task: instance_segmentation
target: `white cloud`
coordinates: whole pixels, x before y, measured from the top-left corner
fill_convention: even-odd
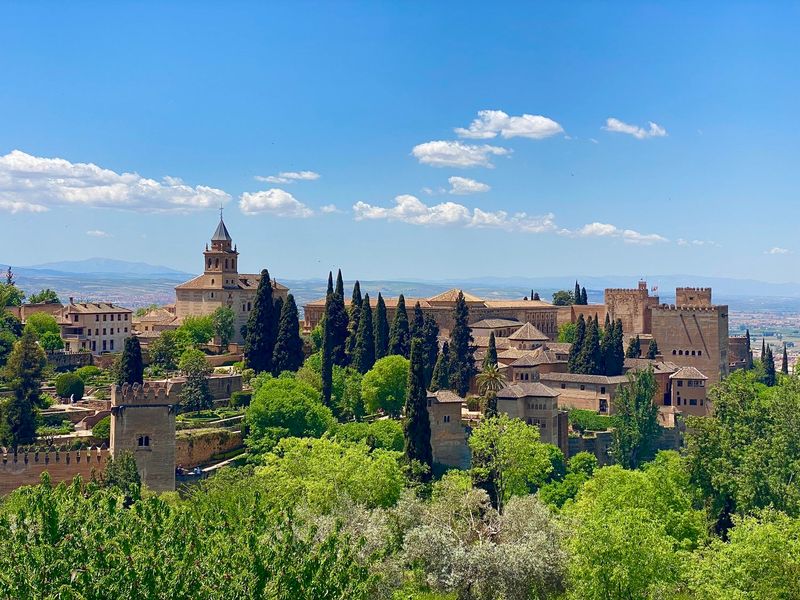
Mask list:
[[[610,132],[622,133],[631,135],[637,139],[643,139],[657,137],[665,137],[667,133],[665,129],[652,121],[648,122],[650,128],[646,129],[625,123],[615,118],[607,118],[606,125],[602,128]]]
[[[491,189],[489,185],[472,179],[457,176],[453,176],[448,178],[451,188],[449,191],[450,194],[460,195],[464,195],[476,193],[486,192]]]
[[[567,232],[565,229],[565,233],[573,233],[578,236],[583,237],[609,237],[620,238],[626,243],[644,245],[667,242],[669,239],[657,234],[643,234],[637,231],[629,229],[623,229],[611,224],[596,222],[585,225],[581,228],[574,232]]]
[[[420,163],[438,167],[458,167],[462,168],[480,166],[492,168],[493,166],[490,160],[491,156],[503,156],[511,153],[510,149],[488,145],[470,145],[455,141],[431,141],[415,146],[412,150],[413,156],[417,158]]]
[[[108,238],[112,237],[112,235],[102,230],[88,230],[86,233],[87,236],[99,238]]]
[[[783,255],[791,253],[788,249],[780,247],[773,247],[765,252],[766,254],[775,255]]]
[[[253,178],[257,181],[280,184],[289,184],[298,181],[311,181],[319,179],[320,175],[313,171],[303,171],[293,172],[281,172],[276,175],[264,176],[256,176]]]
[[[246,192],[241,195],[239,202],[240,210],[245,214],[251,215],[260,214],[270,214],[275,216],[284,217],[306,218],[313,215],[313,211],[304,204],[299,201],[290,193],[278,188],[273,188],[268,190],[251,193]]]
[[[520,116],[510,116],[501,110],[483,110],[478,112],[478,117],[466,128],[455,128],[455,132],[459,137],[475,139],[488,139],[495,138],[499,133],[503,138],[524,137],[534,139],[543,139],[563,132],[562,126],[552,119],[539,115],[524,114]]]
[[[335,204],[328,204],[321,207],[320,210],[323,214],[340,213],[343,212],[337,208]]]
[[[675,242],[680,246],[718,246],[720,245],[716,242],[708,240],[697,240],[699,239],[688,240],[680,238]]]
[[[150,212],[171,211],[185,211],[215,207],[230,201],[230,196],[224,191],[206,186],[189,186],[178,178],[166,176],[160,181],[143,177],[135,173],[120,173],[89,163],[72,163],[62,158],[44,158],[32,156],[17,149],[4,156],[0,156],[0,209],[12,212],[43,212],[57,206],[79,206],[113,208]]]
[[[532,216],[522,213],[510,215],[504,211],[489,212],[477,208],[471,209],[455,202],[446,202],[434,205],[426,205],[413,195],[399,195],[394,200],[394,207],[380,207],[358,201],[353,207],[356,220],[379,220],[400,221],[411,224],[426,226],[456,226],[474,228],[494,228],[539,233],[556,230],[554,215]]]

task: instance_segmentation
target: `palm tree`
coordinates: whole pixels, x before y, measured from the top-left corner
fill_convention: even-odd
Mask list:
[[[496,395],[498,391],[506,386],[505,377],[501,372],[497,363],[487,365],[477,377],[477,381],[480,392],[486,399],[485,417],[497,416],[497,404]]]

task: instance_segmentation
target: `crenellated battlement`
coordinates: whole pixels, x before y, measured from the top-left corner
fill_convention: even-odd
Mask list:
[[[110,451],[104,444],[99,447],[87,447],[75,450],[64,449],[64,447],[39,447],[35,446],[12,448],[0,448],[0,465],[17,464],[34,465],[38,464],[63,463],[67,465],[74,463],[96,463],[101,464],[106,462],[110,456]]]
[[[715,305],[687,305],[665,304],[661,304],[652,308],[662,310],[676,311],[699,312],[717,312],[721,309],[727,309],[727,306]]]
[[[680,287],[675,289],[678,290],[690,292],[707,293],[711,293],[713,288],[707,287]]]
[[[111,394],[112,406],[131,405],[170,405],[170,393],[171,383],[167,381],[147,381],[142,384],[134,383],[133,385],[127,384],[112,386]]]
[[[32,446],[13,449],[0,447],[0,496],[7,494],[21,486],[38,484],[44,471],[48,473],[53,484],[70,480],[79,475],[86,481],[94,474],[103,472],[111,456],[111,451],[103,446],[71,450],[66,450],[61,447],[40,447]]]
[[[624,294],[626,293],[632,295],[640,295],[643,293],[647,293],[648,289],[634,288],[606,288],[605,291],[607,293]]]

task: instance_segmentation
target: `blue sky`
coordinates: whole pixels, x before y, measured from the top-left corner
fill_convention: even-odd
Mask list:
[[[96,256],[145,261],[197,272],[203,245],[215,227],[219,202],[242,256],[242,270],[268,269],[280,278],[319,277],[340,266],[349,278],[452,278],[487,275],[514,276],[690,273],[781,281],[797,280],[800,99],[800,6],[796,4],[666,3],[227,3],[18,3],[0,6],[0,261],[19,265]]]

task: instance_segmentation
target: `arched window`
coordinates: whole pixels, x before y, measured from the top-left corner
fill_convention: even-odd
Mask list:
[[[137,441],[138,448],[139,447],[149,447],[150,443],[149,436],[145,435],[139,435]]]
[[[211,259],[208,259],[208,268],[211,268],[212,263]]]
[[[228,262],[229,262],[227,258],[225,260],[225,269],[229,268],[228,267]]]
[[[215,268],[218,268],[219,266],[219,259],[217,259],[219,258],[215,259]]]

